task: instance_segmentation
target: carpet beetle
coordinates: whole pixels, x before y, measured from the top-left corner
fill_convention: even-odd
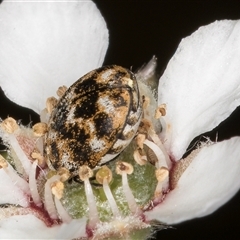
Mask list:
[[[45,144],[44,149],[48,164],[51,169],[59,170],[62,166],[69,170],[72,176],[77,176],[79,166],[86,165],[93,169],[97,166],[105,163],[111,160],[119,154],[131,141],[135,135],[141,120],[142,112],[142,101],[139,94],[138,85],[135,76],[131,71],[119,66],[113,65],[101,67],[86,74],[71,86],[59,100],[52,112],[49,120],[48,129],[45,139]]]

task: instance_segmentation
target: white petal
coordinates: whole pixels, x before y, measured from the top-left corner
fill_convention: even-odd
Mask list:
[[[167,115],[164,117],[167,125],[167,131],[165,137],[165,143],[169,152],[176,160],[181,158],[187,147],[193,138],[202,133],[212,129],[229,116],[240,103],[240,73],[239,69],[240,63],[240,21],[218,21],[199,29],[189,37],[182,40],[174,56],[170,61],[164,74],[160,80],[159,89],[159,103],[167,103]]]
[[[40,220],[34,216],[29,214],[30,215],[20,215],[7,218],[0,220],[0,233],[1,239],[68,239],[72,239],[76,237],[76,235],[70,233],[73,230],[71,222],[67,227],[66,224],[59,225],[52,227],[48,227]],[[77,237],[85,237],[86,218],[81,220],[74,220],[75,222],[78,221],[78,228],[79,226],[78,233],[79,234]],[[61,231],[64,229],[66,232]],[[60,232],[63,235],[59,235]]]
[[[27,207],[29,205],[28,200],[29,200],[29,196],[26,195],[15,185],[4,171],[3,169],[0,169],[0,204],[14,204],[19,205],[23,207]]]
[[[80,237],[85,237],[86,233],[86,230],[87,218],[83,218],[81,219],[75,219],[70,222],[71,223],[66,224],[62,224],[62,225],[58,232],[56,236],[56,239],[65,239],[67,240],[72,239],[76,239]]]
[[[156,219],[165,223],[170,224],[178,223],[186,220],[204,216],[210,214],[232,198],[235,193],[240,189],[240,157],[239,153],[240,145],[240,137],[235,137],[235,138],[212,145],[208,147],[204,147],[183,174],[178,183],[177,187],[168,194],[167,195],[163,202],[151,211],[146,214],[148,219]]]
[[[19,104],[33,109],[39,113],[45,106],[46,98],[55,94],[57,88],[61,85],[69,86],[87,72],[102,65],[108,44],[108,33],[105,22],[95,4],[88,0],[83,1],[51,1],[27,2],[5,1],[0,5],[0,79],[0,85],[10,99]]]

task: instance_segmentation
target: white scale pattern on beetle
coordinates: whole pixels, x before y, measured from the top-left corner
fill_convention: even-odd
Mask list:
[[[59,100],[52,112],[49,122],[49,130],[46,135],[45,150],[49,165],[57,170],[62,167],[64,167],[71,171],[72,175],[76,175],[80,166],[86,164],[94,168],[113,159],[131,142],[136,133],[140,123],[142,114],[142,100],[139,93],[138,86],[135,76],[131,71],[116,65],[102,67],[92,71],[81,78],[70,87]]]
[[[90,142],[89,144],[90,144],[92,151],[97,152],[98,152],[103,148],[105,148],[105,142],[101,140],[96,138],[95,136]]]
[[[107,96],[106,96],[104,97],[103,97],[98,100],[98,104],[104,107],[105,112],[109,114],[114,112],[115,108],[113,104]]]

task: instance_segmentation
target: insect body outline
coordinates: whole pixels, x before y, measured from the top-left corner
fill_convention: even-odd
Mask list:
[[[48,164],[51,169],[57,170],[63,167],[69,170],[72,177],[78,175],[78,168],[83,165],[87,165],[92,169],[109,161],[116,157],[131,141],[135,135],[141,121],[142,111],[142,103],[135,75],[129,70],[119,66],[111,65],[99,68],[88,73],[82,77],[69,88],[58,101],[51,114],[48,125],[48,131],[45,137],[45,144],[44,149]]]

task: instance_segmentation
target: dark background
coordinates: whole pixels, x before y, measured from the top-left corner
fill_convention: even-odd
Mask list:
[[[198,0],[180,1],[147,0],[143,1],[119,0],[95,0],[95,2],[102,13],[107,23],[110,34],[110,42],[108,52],[104,64],[117,64],[126,67],[131,67],[135,70],[150,59],[155,54],[158,58],[158,73],[162,74],[170,58],[175,51],[180,40],[194,31],[199,27],[221,19],[240,19],[240,1],[218,1]],[[156,234],[156,239],[240,239],[240,192],[233,199],[210,216],[190,221],[177,225],[172,229],[164,230]],[[4,98],[3,93],[0,91],[0,117],[4,118],[9,115],[22,120],[23,124],[28,124],[30,120],[34,122],[38,121],[38,116],[31,111],[21,109],[17,106]],[[240,113],[237,112],[234,118],[230,119],[230,123],[225,124],[225,128],[221,130],[220,139],[227,138],[231,135],[240,135],[239,125]]]

